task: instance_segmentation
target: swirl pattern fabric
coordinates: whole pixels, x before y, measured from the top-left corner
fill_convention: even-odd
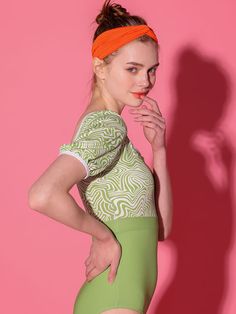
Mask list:
[[[135,217],[157,217],[154,193],[155,188],[153,175],[140,153],[131,142],[127,135],[127,127],[121,116],[116,112],[109,110],[103,110],[88,113],[81,122],[79,130],[70,144],[61,144],[59,154],[68,154],[80,160],[86,169],[87,175],[82,181],[78,182],[77,187],[84,205],[86,211],[93,215],[102,221],[108,221],[120,218]]]

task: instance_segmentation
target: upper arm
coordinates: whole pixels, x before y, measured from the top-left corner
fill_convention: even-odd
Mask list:
[[[67,192],[73,187],[73,185],[84,179],[87,173],[85,168],[81,161],[74,157],[66,154],[62,154],[57,157],[48,167],[36,181],[34,182],[29,191],[29,199],[30,207],[35,207],[46,202],[50,195],[55,189]]]
[[[59,189],[69,191],[72,187],[75,184],[82,180],[87,174],[86,170],[84,166],[80,160],[69,155],[61,154],[52,162],[40,178],[46,185],[49,184]]]
[[[30,195],[36,195],[34,199],[41,203],[39,198],[41,197],[47,200],[54,189],[65,191],[69,191],[73,185],[86,178],[97,175],[114,162],[120,153],[123,141],[126,137],[126,127],[117,116],[97,112],[89,115],[85,120],[75,138],[71,143],[63,144],[60,146],[59,155],[40,177],[33,185],[31,191]]]

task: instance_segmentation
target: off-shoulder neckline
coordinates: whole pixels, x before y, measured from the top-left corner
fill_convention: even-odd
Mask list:
[[[123,124],[126,130],[127,133],[127,127],[125,122],[121,115],[114,111],[107,109],[102,109],[104,110],[93,111],[89,112],[81,119],[79,127],[76,132],[75,136],[73,137],[72,141],[77,137],[81,129],[83,124],[88,116],[89,116],[95,113],[110,112],[108,113],[114,114],[119,117]]]
[[[107,112],[113,114],[114,114],[119,117],[125,126],[127,128],[126,124],[122,116],[116,112],[112,110],[108,109],[104,109],[102,110],[92,111],[87,113],[82,119],[81,122],[83,121],[84,123],[85,118],[90,115],[92,114],[101,113]]]
[[[102,109],[104,110],[92,111],[88,112],[84,117],[86,117],[86,116],[94,113],[107,112],[112,113],[118,116],[123,120],[122,116],[116,112],[109,109]]]

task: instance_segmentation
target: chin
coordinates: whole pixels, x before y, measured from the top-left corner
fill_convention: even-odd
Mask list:
[[[137,97],[136,102],[138,105],[142,104],[142,103],[144,100],[140,98],[138,98]]]

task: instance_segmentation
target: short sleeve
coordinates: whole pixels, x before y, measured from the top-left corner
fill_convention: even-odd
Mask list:
[[[113,163],[119,155],[124,141],[127,134],[127,129],[123,119],[117,113],[106,110],[107,111],[98,111],[87,114],[81,122],[80,128],[72,142],[68,144],[61,144],[59,154],[67,154],[73,156],[81,161],[86,170],[87,174],[84,179],[98,174],[104,170]]]

